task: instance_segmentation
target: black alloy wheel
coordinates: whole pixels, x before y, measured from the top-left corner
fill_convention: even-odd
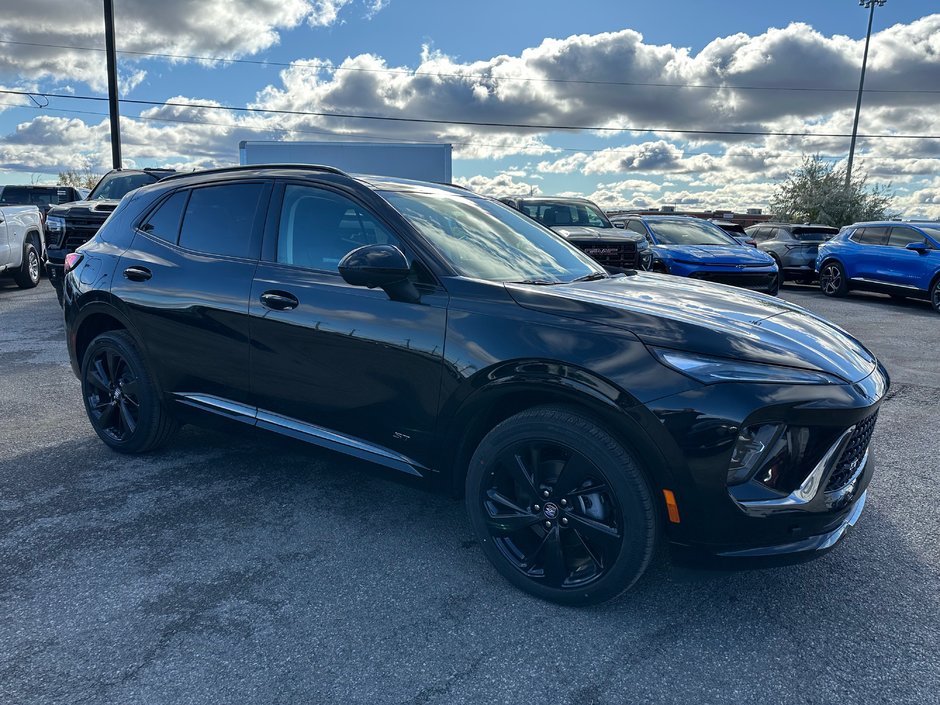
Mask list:
[[[473,526],[488,557],[505,577],[521,588],[540,597],[565,604],[591,604],[609,599],[629,588],[644,571],[652,553],[656,530],[655,514],[648,487],[634,458],[614,439],[592,421],[564,407],[541,407],[513,416],[490,432],[475,452],[467,482],[467,504]]]
[[[82,389],[87,415],[98,436],[114,450],[127,453],[144,452],[163,444],[179,426],[163,407],[155,386],[131,336],[125,331],[112,331],[98,336],[92,341],[84,355],[82,363]]]
[[[848,291],[848,286],[844,270],[841,264],[835,261],[829,261],[824,263],[820,272],[819,284],[822,291],[826,296],[840,297],[846,295]]]
[[[935,311],[940,312],[940,277],[938,277],[931,288],[930,296],[930,300]]]

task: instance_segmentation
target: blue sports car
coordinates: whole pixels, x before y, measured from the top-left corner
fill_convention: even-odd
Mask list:
[[[772,257],[751,246],[741,244],[715,224],[705,220],[684,216],[627,216],[624,220],[625,229],[644,234],[653,248],[652,270],[660,272],[737,286],[776,295],[780,285],[778,268]]]
[[[913,298],[929,300],[936,311],[940,312],[940,222],[888,222],[858,223],[845,228],[834,238],[819,248],[815,268],[820,276],[820,288],[827,296],[843,296],[853,289],[887,293],[896,298]]]

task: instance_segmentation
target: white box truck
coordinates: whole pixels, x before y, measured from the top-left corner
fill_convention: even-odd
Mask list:
[[[246,141],[239,142],[239,156],[241,165],[276,164],[317,164],[333,166],[349,173],[377,175],[445,183],[452,182],[452,144],[375,143],[310,141]]]

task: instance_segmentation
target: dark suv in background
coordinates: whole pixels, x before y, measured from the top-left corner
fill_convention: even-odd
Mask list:
[[[506,197],[498,200],[516,209],[562,236],[569,242],[601,264],[610,272],[620,272],[632,269],[648,270],[652,262],[652,251],[645,239],[615,227],[600,208],[589,199],[552,197]]]
[[[640,577],[661,540],[728,559],[816,556],[834,546],[861,514],[874,465],[868,447],[889,377],[873,355],[847,333],[790,303],[739,289],[645,272],[612,275],[550,230],[503,204],[453,187],[379,177],[353,177],[331,168],[290,165],[231,168],[172,177],[128,195],[93,239],[68,256],[64,290],[68,350],[90,423],[103,442],[119,452],[140,453],[164,444],[181,422],[214,418],[266,430],[377,463],[393,475],[462,494],[480,547],[499,572],[516,585],[540,597],[570,604],[588,604],[614,597]]]
[[[806,283],[812,283],[816,277],[815,266],[819,245],[827,241],[839,232],[838,228],[823,225],[775,223],[767,223],[748,227],[746,233],[754,239],[759,249],[773,257],[781,273],[781,281],[791,279]]]
[[[102,177],[86,199],[51,207],[46,214],[45,233],[47,252],[46,270],[61,302],[63,267],[66,255],[89,240],[98,230],[125,195],[136,188],[153,183],[176,172],[168,169],[123,169],[110,171]]]

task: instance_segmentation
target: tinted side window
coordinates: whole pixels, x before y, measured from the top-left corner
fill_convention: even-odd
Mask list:
[[[761,227],[751,232],[751,234],[754,240],[759,243],[764,242],[770,239],[770,236],[773,229],[765,227]]]
[[[632,220],[627,223],[627,228],[631,231],[642,235],[646,238],[648,235],[646,228],[638,221]]]
[[[180,229],[180,225],[183,213],[189,193],[188,189],[175,193],[163,202],[150,216],[140,228],[143,232],[175,244],[177,243]]]
[[[259,183],[231,184],[193,189],[184,216],[179,241],[180,246],[202,252],[213,254],[246,257],[250,254],[251,237],[259,200],[264,186]]]
[[[886,244],[888,235],[888,228],[884,227],[867,227],[862,229],[861,234],[857,231],[853,238],[857,242],[870,245],[882,245]]]
[[[387,244],[398,245],[398,239],[392,235],[367,211],[343,196],[318,188],[288,184],[285,191],[280,217],[277,252],[277,262],[321,270],[336,271],[339,261],[349,252],[364,245],[373,244]]]
[[[903,248],[910,243],[915,242],[922,243],[926,242],[925,237],[920,233],[912,228],[902,227],[893,227],[891,231],[888,243],[890,246]]]

